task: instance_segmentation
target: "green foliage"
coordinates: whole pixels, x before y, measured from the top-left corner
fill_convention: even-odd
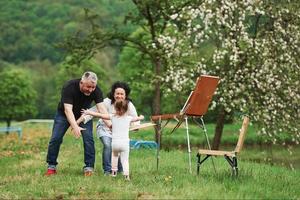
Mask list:
[[[92,13],[97,13],[99,17],[96,21],[102,29],[112,29],[115,24],[123,24],[124,12],[130,10],[134,4],[123,1],[97,0],[88,0],[84,1],[78,0],[67,0],[63,1],[55,0],[49,0],[37,1],[33,0],[23,1],[11,0],[0,1],[0,39],[0,70],[12,65],[17,65],[21,68],[27,68],[30,72],[33,86],[36,91],[38,96],[36,104],[38,112],[36,117],[41,118],[52,118],[57,106],[57,102],[61,87],[64,81],[72,77],[78,78],[83,69],[88,69],[88,67],[80,67],[72,66],[68,73],[66,70],[67,66],[63,66],[62,62],[69,59],[64,60],[65,54],[58,46],[65,38],[77,33],[81,38],[92,28],[85,20],[85,13],[84,8],[88,8]],[[99,74],[100,85],[105,94],[113,81],[118,80],[120,75],[113,66],[117,63],[118,48],[114,47],[108,47],[96,54],[93,61],[94,65],[101,65],[101,69],[95,69]],[[129,33],[133,30],[133,26],[124,24],[122,30]],[[58,71],[63,74],[57,75]],[[64,69],[58,70],[62,67]]]
[[[161,108],[161,104],[163,88],[161,79],[164,75],[166,63],[159,42],[159,35],[163,33],[167,28],[167,22],[172,19],[170,17],[176,10],[180,10],[185,6],[191,4],[191,1],[183,1],[175,0],[171,1],[167,0],[163,1],[148,0],[146,1],[131,1],[134,6],[132,10],[128,10],[124,20],[137,29],[133,35],[123,30],[121,24],[108,30],[102,30],[97,21],[97,16],[87,12],[88,20],[92,26],[92,30],[84,37],[77,35],[67,40],[64,46],[73,59],[71,63],[79,63],[85,58],[90,58],[94,56],[96,52],[108,45],[114,44],[121,45],[125,43],[129,46],[136,49],[138,53],[136,57],[139,64],[136,70],[138,71],[135,75],[139,76],[139,79],[143,78],[144,80],[142,84],[134,87],[135,88],[139,88],[139,91],[143,90],[143,94],[147,93],[147,95],[140,96],[143,102],[138,102],[138,105],[145,105],[148,107],[142,110],[147,113],[158,114],[162,112]],[[146,65],[140,68],[140,65],[146,63]],[[138,80],[130,76],[131,79]],[[143,63],[140,62],[144,59]],[[149,106],[152,110],[148,109]],[[126,74],[132,74],[131,72]],[[129,77],[128,75],[125,79]]]
[[[133,100],[133,102],[139,112],[150,114],[151,112],[153,92],[151,82],[146,75],[151,76],[151,72],[149,68],[151,65],[147,59],[143,59],[141,53],[137,50],[133,48],[129,47],[124,47],[120,56],[120,60],[118,64],[117,68],[122,75],[123,80],[129,84],[131,88],[131,97]]]
[[[55,75],[57,71],[58,67],[57,65],[53,66],[53,64],[48,60],[41,61],[37,60],[33,60],[33,61],[24,62],[22,66],[30,71],[32,83],[34,88],[37,93],[38,98],[37,96],[36,106],[38,110],[38,112],[36,116],[38,118],[53,118],[56,108],[56,107],[58,105],[52,106],[51,98],[58,92],[56,92],[55,83]]]
[[[132,90],[131,95],[133,102],[137,109],[139,113],[142,113],[146,115],[152,115],[152,101],[154,96],[153,79],[154,79],[153,74],[151,70],[151,64],[148,58],[136,49],[132,48],[129,44],[121,50],[120,59],[117,68],[120,72],[124,81],[129,83]],[[184,103],[183,101],[179,101],[185,98],[180,95],[176,94],[172,94],[164,95],[162,92],[162,98],[161,102],[162,106],[162,113],[167,113],[178,112]]]
[[[30,117],[36,113],[36,93],[33,88],[32,83],[30,79],[30,75],[24,70],[11,68],[5,68],[0,74],[0,89],[1,93],[0,100],[0,119],[6,121],[9,126],[10,120],[18,120]]]
[[[128,82],[132,90],[131,95],[134,104],[139,112],[146,115],[150,115],[153,113],[152,106],[153,108],[154,89],[154,81],[156,77],[153,72],[153,67],[151,63],[151,60],[148,55],[145,54],[136,48],[134,48],[132,42],[127,42],[120,53],[120,57],[119,62],[117,66],[117,70],[122,74],[122,77],[125,82]],[[161,102],[162,106],[162,113],[178,112],[183,105],[184,104],[183,99],[186,97],[176,94],[170,94],[166,95],[163,93],[161,93],[162,98]],[[141,41],[145,41],[149,40],[149,36],[146,32],[141,29],[137,29],[132,35],[132,37]]]
[[[101,0],[100,2],[97,0],[85,0],[87,1],[71,0],[60,1],[56,0],[45,0],[41,1],[31,0],[22,1],[14,0],[4,0],[0,2],[0,18],[1,22],[0,27],[1,30],[0,35],[0,60],[3,60],[14,63],[18,63],[31,60],[43,60],[48,59],[53,63],[57,63],[62,61],[65,55],[63,51],[57,48],[57,44],[63,41],[65,37],[75,34],[79,29],[84,35],[88,28],[87,24],[82,23],[82,18],[84,18],[84,12],[83,8],[88,8],[98,13],[105,21],[99,21],[102,27],[108,27],[117,21],[122,24],[120,14],[126,9],[133,5],[124,2],[118,3],[115,1]],[[126,26],[129,32],[130,26]]]

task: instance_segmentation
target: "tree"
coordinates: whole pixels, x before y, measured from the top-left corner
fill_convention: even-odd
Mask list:
[[[122,79],[130,85],[131,91],[130,98],[132,98],[134,104],[139,112],[143,113],[145,115],[151,115],[153,112],[152,107],[153,91],[152,80],[148,78],[153,76],[150,60],[144,58],[141,52],[136,49],[129,46],[125,45],[122,50],[117,68],[117,69],[122,75]],[[180,95],[173,94],[173,99],[171,95],[162,95],[161,100],[161,113],[170,113],[180,109],[181,102],[178,101],[182,99]]]
[[[161,47],[158,36],[166,31],[168,22],[172,18],[168,17],[175,12],[179,12],[184,7],[192,2],[197,2],[192,0],[164,0],[160,1],[152,0],[131,0],[135,7],[135,9],[128,12],[125,18],[125,23],[130,23],[142,29],[138,34],[131,34],[125,31],[122,31],[121,25],[113,26],[116,29],[110,30],[102,30],[99,25],[95,23],[96,15],[92,15],[87,9],[87,18],[91,25],[92,29],[91,33],[84,38],[79,34],[66,41],[65,46],[66,50],[73,55],[73,59],[72,63],[80,64],[83,59],[90,58],[98,51],[108,45],[114,44],[115,45],[123,45],[125,41],[130,46],[136,49],[141,53],[143,58],[148,60],[151,64],[150,68],[152,72],[147,78],[151,81],[153,95],[152,96],[152,110],[154,115],[161,114],[161,103],[162,85],[161,78],[165,70],[164,66],[166,65]],[[158,132],[155,136],[158,137]]]
[[[292,1],[285,4],[272,1],[234,1],[204,0],[188,6],[170,16],[172,20],[168,25],[170,31],[163,33],[159,36],[159,44],[163,49],[167,66],[167,75],[161,81],[169,85],[172,91],[182,91],[186,86],[193,85],[191,81],[200,74],[218,75],[221,79],[214,104],[219,106],[219,112],[213,145],[213,149],[218,149],[223,129],[225,116],[235,112],[241,112],[250,115],[251,121],[260,126],[260,132],[269,136],[275,142],[278,135],[283,132],[291,133],[297,145],[300,139],[300,89],[299,85],[300,75],[300,61],[299,57],[300,51],[300,21],[299,4]],[[207,53],[202,50],[209,50]]]
[[[10,125],[12,120],[18,120],[26,118],[33,116],[36,112],[36,93],[31,83],[29,74],[25,70],[13,68],[7,68],[0,72],[0,89],[1,93],[0,98],[0,119],[6,122],[8,128]]]

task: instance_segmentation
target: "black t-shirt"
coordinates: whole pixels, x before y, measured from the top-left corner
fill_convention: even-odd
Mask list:
[[[101,103],[103,101],[103,97],[102,92],[98,86],[96,86],[96,89],[88,96],[81,92],[79,84],[80,84],[80,79],[74,79],[76,80],[71,80],[65,83],[65,84],[62,89],[61,95],[61,99],[58,105],[58,111],[61,111],[64,115],[64,103],[71,104],[73,105],[73,110],[72,108],[75,118],[78,119],[81,115],[81,109],[89,109],[93,100],[97,105],[97,103]]]

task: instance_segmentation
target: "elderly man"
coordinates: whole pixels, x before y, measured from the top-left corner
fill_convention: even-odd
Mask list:
[[[58,105],[57,111],[55,116],[51,139],[49,143],[48,150],[47,159],[48,167],[47,171],[45,175],[48,176],[56,174],[57,159],[59,152],[60,146],[63,140],[63,138],[69,126],[71,126],[71,130],[75,137],[78,138],[82,135],[84,147],[84,176],[92,176],[95,160],[95,151],[93,135],[92,130],[92,120],[85,124],[80,124],[80,127],[77,123],[76,120],[80,118],[81,114],[81,109],[88,109],[93,101],[96,103],[97,110],[102,113],[107,113],[107,112],[103,104],[103,97],[102,92],[97,85],[97,75],[92,72],[85,72],[81,79],[76,79],[66,82],[62,89],[61,95],[61,99]]]

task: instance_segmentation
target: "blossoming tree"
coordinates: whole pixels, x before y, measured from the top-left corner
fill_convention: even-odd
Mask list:
[[[188,5],[177,13],[176,9],[170,16],[171,19],[167,25],[168,29],[157,38],[163,49],[167,66],[167,73],[160,78],[163,83],[169,85],[169,91],[181,91],[185,88],[193,87],[195,77],[201,74],[216,75],[220,77],[220,83],[213,104],[218,106],[218,116],[213,145],[214,150],[218,148],[222,134],[225,116],[233,112],[241,112],[249,115],[252,121],[260,126],[260,133],[268,135],[275,142],[278,135],[283,132],[291,133],[294,141],[298,144],[300,139],[300,58],[300,13],[295,3],[290,2],[283,4],[276,3],[272,1],[252,0],[232,1],[224,0],[202,0]]]

